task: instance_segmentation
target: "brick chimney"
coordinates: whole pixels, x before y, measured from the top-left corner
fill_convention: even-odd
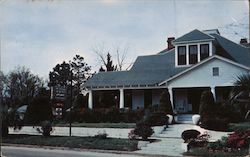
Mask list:
[[[243,38],[240,40],[240,44],[247,44],[248,43],[247,38]]]
[[[167,50],[173,49],[174,47],[173,43],[171,42],[176,39],[173,37],[168,37],[167,42]]]

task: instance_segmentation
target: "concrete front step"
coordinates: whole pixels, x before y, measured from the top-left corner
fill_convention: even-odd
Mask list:
[[[192,124],[193,123],[192,120],[192,116],[194,115],[190,114],[181,114],[176,117],[177,118],[177,122],[179,123],[186,124]]]

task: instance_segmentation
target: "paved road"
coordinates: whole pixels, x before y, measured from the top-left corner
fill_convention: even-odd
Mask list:
[[[10,146],[2,146],[3,156],[8,157],[141,157],[143,156],[132,154],[118,154],[97,152],[81,151],[63,150],[48,149],[36,148],[15,147]]]

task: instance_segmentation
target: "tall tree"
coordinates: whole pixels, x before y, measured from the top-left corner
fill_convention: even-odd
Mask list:
[[[6,93],[7,97],[9,97],[11,105],[14,107],[18,107],[16,106],[21,104],[19,103],[30,103],[33,98],[37,95],[41,87],[42,88],[44,85],[43,80],[36,75],[32,74],[29,69],[28,69],[24,67],[19,67],[14,70],[10,72],[11,73],[7,76]]]
[[[57,64],[49,74],[49,86],[53,86],[57,85],[66,86],[70,84],[71,76],[72,78],[72,73],[70,68],[70,64],[65,62],[64,60],[62,64]]]
[[[110,49],[105,48],[104,44],[98,44],[92,48],[92,50],[97,56],[98,61],[101,63],[101,67],[100,67],[99,71],[117,71],[126,70],[130,68],[132,64],[133,63],[126,63],[127,58],[128,60],[128,55],[127,57],[129,47],[125,45],[126,46],[117,46]],[[111,54],[115,56],[115,59],[111,59]]]
[[[110,54],[108,52],[106,59],[106,61],[104,63],[104,69],[103,66],[101,66],[100,71],[104,71],[102,70],[107,71],[116,71],[117,70],[117,66],[113,64],[113,62]]]
[[[91,75],[90,73],[91,67],[85,62],[83,57],[79,55],[76,55],[73,59],[73,61],[70,61],[70,65],[72,69],[73,75],[74,84],[76,88],[77,93],[80,93],[83,89],[83,85],[86,81]]]
[[[0,102],[3,103],[4,99],[4,97],[6,89],[4,88],[6,88],[5,84],[6,86],[6,77],[3,73],[3,72],[0,71]]]

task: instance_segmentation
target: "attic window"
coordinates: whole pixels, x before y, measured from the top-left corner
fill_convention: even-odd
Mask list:
[[[198,54],[197,45],[190,45],[189,48],[189,64],[194,64],[198,62]]]
[[[186,65],[186,46],[178,46],[178,65]]]
[[[200,47],[200,60],[204,60],[204,59],[209,57],[209,44],[201,44]]]
[[[212,72],[213,72],[213,76],[219,76],[219,67],[213,67]]]

